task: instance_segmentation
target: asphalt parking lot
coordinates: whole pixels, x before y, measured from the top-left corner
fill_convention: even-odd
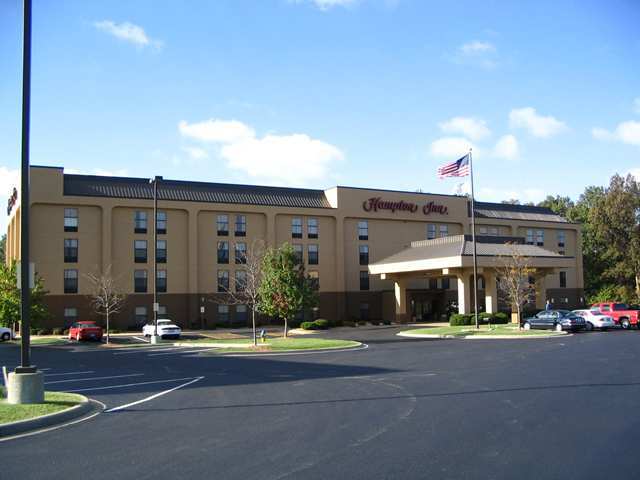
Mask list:
[[[342,338],[357,339],[369,344],[366,350],[257,357],[212,355],[208,352],[155,346],[106,350],[91,346],[33,347],[33,359],[45,372],[46,389],[80,392],[104,403],[108,411],[90,420],[42,434],[1,442],[2,478],[38,479],[43,478],[143,479],[147,478],[304,479],[350,478],[553,479],[638,479],[640,467],[637,447],[640,443],[640,332],[635,330],[580,334],[550,339],[496,340],[420,340],[395,337],[396,328],[354,329],[340,331]],[[0,363],[13,367],[18,359],[18,347],[1,345]]]

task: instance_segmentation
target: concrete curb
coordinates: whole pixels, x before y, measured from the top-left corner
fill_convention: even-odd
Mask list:
[[[326,347],[310,349],[295,349],[275,351],[247,351],[246,353],[234,352],[220,352],[219,355],[235,355],[258,356],[277,355],[293,353],[299,354],[335,351],[345,351],[362,349],[363,347],[368,348],[367,344],[355,341],[358,345],[348,346],[342,346]],[[198,344],[173,344],[176,346],[191,348],[204,348],[211,347],[211,349],[218,348],[226,349],[237,348],[231,344],[221,344],[202,343]],[[254,345],[240,344],[242,345],[241,349],[248,349]],[[263,345],[269,345],[267,343]]]
[[[84,400],[79,404],[70,408],[57,412],[34,418],[4,424],[0,425],[0,438],[11,436],[55,426],[84,416],[96,410],[103,408],[96,402],[94,402],[83,396]]]
[[[566,332],[550,334],[528,335],[464,335],[466,336],[458,335],[436,334],[416,334],[409,331],[407,332],[400,332],[395,335],[410,338],[441,339],[445,340],[454,339],[460,339],[497,340],[529,339],[540,339],[559,338],[570,335]]]

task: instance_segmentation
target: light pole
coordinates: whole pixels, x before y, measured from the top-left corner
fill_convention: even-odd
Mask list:
[[[31,27],[32,23],[31,0],[24,0],[23,62],[22,109],[21,162],[21,184],[20,229],[21,236],[20,253],[20,269],[21,279],[19,287],[21,292],[21,365],[9,374],[8,385],[8,402],[12,404],[21,404],[44,403],[44,385],[42,372],[37,371],[36,366],[31,365],[30,352],[30,291],[31,285],[29,247],[29,190],[30,160],[29,156],[30,136],[30,96],[31,74]]]
[[[158,186],[158,182],[162,180],[163,176],[156,176],[149,181],[153,186],[153,203],[154,201],[153,210],[153,309],[154,329],[154,333],[151,337],[151,343],[156,344],[160,340],[158,336],[158,313],[159,307],[157,299],[157,218]]]

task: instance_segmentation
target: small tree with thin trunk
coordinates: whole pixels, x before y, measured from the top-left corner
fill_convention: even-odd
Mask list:
[[[222,301],[214,300],[214,302],[236,305],[247,305],[251,310],[253,344],[257,347],[257,330],[256,317],[259,310],[260,300],[260,287],[262,280],[262,264],[265,251],[264,242],[260,240],[254,240],[245,253],[241,255],[238,259],[244,267],[238,270],[244,272],[243,278],[234,278],[234,288],[225,288],[226,298]]]
[[[108,266],[102,274],[87,274],[86,276],[92,286],[92,305],[97,314],[104,316],[106,321],[106,343],[109,344],[110,336],[110,316],[119,313],[125,305],[125,296],[118,291],[115,280],[111,274],[111,266]]]
[[[262,264],[262,279],[259,289],[260,302],[259,307],[260,311],[265,314],[282,318],[284,322],[284,331],[283,336],[287,338],[289,321],[299,312],[317,305],[318,301],[312,279],[305,275],[304,266],[298,261],[291,245],[286,243],[277,249],[269,248],[265,253]]]
[[[521,328],[521,315],[524,305],[531,302],[533,298],[534,292],[529,282],[529,276],[536,270],[531,267],[530,259],[519,252],[516,244],[508,244],[510,252],[508,255],[502,258],[502,264],[496,268],[498,277],[498,289],[503,300],[517,313],[519,328]]]

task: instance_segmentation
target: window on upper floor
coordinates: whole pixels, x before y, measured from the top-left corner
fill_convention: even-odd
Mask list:
[[[359,264],[361,265],[365,265],[365,266],[369,264],[369,246],[367,245],[359,245]]]
[[[64,232],[78,232],[78,208],[64,208]]]
[[[536,245],[539,246],[544,246],[544,230],[539,229],[537,230],[536,231]]]
[[[157,240],[156,249],[156,261],[159,263],[166,263],[167,261],[167,241],[165,240]]]
[[[442,289],[447,290],[451,289],[450,288],[450,279],[449,277],[446,277],[442,278]]]
[[[442,237],[447,237],[449,234],[449,229],[448,225],[439,225],[439,236]]]
[[[535,241],[534,230],[532,229],[527,229],[526,232],[526,238],[525,240],[527,245],[534,245]]]
[[[307,222],[307,226],[308,238],[314,239],[318,238],[319,235],[318,220],[317,218],[308,218]]]
[[[368,231],[368,221],[364,220],[362,220],[358,222],[358,239],[361,240],[368,240],[369,236]]]
[[[309,271],[308,275],[312,289],[317,290],[315,291],[319,290],[319,271],[315,271],[311,270],[313,271]]]
[[[480,226],[478,232],[479,235],[484,236],[488,235],[488,228],[483,226]]]
[[[167,271],[165,270],[158,270],[157,272],[156,285],[156,291],[159,293],[165,293],[167,290]]]
[[[369,290],[370,286],[369,276],[369,272],[367,271],[360,271],[359,275],[360,285],[359,284],[360,290],[364,291]]]
[[[217,291],[220,292],[225,293],[229,291],[229,270],[218,270],[217,277]]]
[[[157,211],[157,218],[156,223],[157,233],[160,234],[166,234],[167,230],[167,213],[164,211]]]
[[[134,211],[134,233],[138,233],[143,234],[147,233],[147,211]]]
[[[235,275],[235,291],[239,293],[245,291],[247,283],[247,272],[244,270],[236,270]]]
[[[220,236],[228,236],[229,232],[229,218],[227,214],[219,214],[221,215],[217,215],[217,235]]]
[[[309,244],[308,247],[308,261],[309,265],[318,265],[319,261],[319,248],[317,244]]]
[[[64,263],[74,263],[78,262],[78,239],[64,239]]]
[[[245,242],[236,242],[235,247],[235,263],[238,264],[246,264],[247,260],[247,246]]]
[[[497,227],[490,227],[489,230],[489,235],[492,236],[497,236],[499,235],[499,231]]]
[[[217,264],[229,264],[229,245],[227,241],[219,241],[217,245]]]
[[[301,244],[293,244],[292,247],[295,258],[296,264],[302,264],[304,260],[303,255],[303,245]]]
[[[436,237],[436,232],[437,232],[435,224],[427,224],[427,239],[435,239]]]
[[[78,293],[78,269],[64,269],[64,293]]]
[[[565,248],[566,242],[566,232],[564,231],[557,231],[557,244],[558,248],[563,249]]]
[[[134,292],[139,293],[146,293],[148,288],[147,283],[147,270],[134,270]]]
[[[438,288],[438,283],[436,278],[432,278],[428,279],[428,285],[430,290],[434,290]]]
[[[567,272],[565,271],[560,271],[559,274],[559,282],[560,288],[566,288],[567,286]]]
[[[234,235],[238,237],[245,237],[246,235],[246,216],[244,215],[236,215],[235,220],[235,228]]]
[[[147,240],[134,240],[134,263],[147,263]]]
[[[296,218],[292,218],[292,222],[291,226],[292,230],[292,238],[302,238],[303,232],[302,233],[303,228],[302,219],[298,217],[294,217]]]

